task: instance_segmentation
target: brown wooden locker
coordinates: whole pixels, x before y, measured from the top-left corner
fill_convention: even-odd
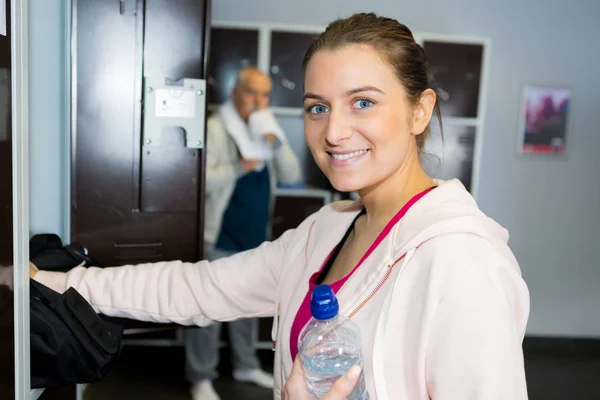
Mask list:
[[[102,266],[112,266],[169,260],[196,261],[202,258],[204,220],[205,150],[186,148],[184,132],[177,128],[166,128],[148,143],[143,126],[144,76],[165,77],[171,80],[183,78],[206,79],[208,63],[210,0],[123,0],[76,0],[73,5],[74,83],[72,90],[74,122],[72,133],[71,176],[71,240],[83,244]],[[127,321],[126,328],[153,328],[156,324]]]
[[[210,13],[209,0],[132,0],[128,1],[96,0],[76,0],[74,7],[74,61],[73,112],[76,118],[72,135],[72,176],[71,221],[72,241],[81,242],[102,265],[111,266],[168,260],[196,261],[202,257],[203,229],[204,151],[185,147],[184,133],[178,128],[167,128],[149,142],[143,135],[143,76],[165,77],[175,80],[181,78],[205,79],[207,68],[208,26]]]

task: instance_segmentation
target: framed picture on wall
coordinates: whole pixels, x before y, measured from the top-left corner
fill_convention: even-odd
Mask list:
[[[210,52],[207,86],[208,101],[210,105],[215,105],[222,104],[230,98],[230,93],[235,83],[238,70],[246,66],[255,66],[258,64],[259,40],[259,30],[255,28],[211,27]]]
[[[480,81],[481,82],[484,51],[484,45],[480,43],[458,43],[445,40],[432,40],[424,39],[423,44],[430,66],[430,81],[437,94],[442,113],[445,117],[466,118],[477,118],[479,114]]]
[[[572,93],[570,88],[539,85],[526,85],[523,90],[522,107],[519,133],[520,137],[519,144],[520,153],[524,155],[539,155],[562,156],[566,154],[568,118],[569,109]]]
[[[437,120],[433,120],[431,124],[431,134],[425,143],[424,152],[421,157],[425,169],[429,175],[437,179],[447,180],[456,178],[460,180],[469,191],[472,191],[474,158],[475,150],[475,142],[477,131],[475,126],[465,126],[444,124],[443,129],[444,135],[443,140]]]
[[[290,108],[302,108],[303,104],[303,81],[302,62],[308,48],[314,41],[318,35],[317,33],[307,32],[299,32],[281,31],[273,30],[271,34],[270,61],[269,71],[273,82],[271,104],[273,107]]]

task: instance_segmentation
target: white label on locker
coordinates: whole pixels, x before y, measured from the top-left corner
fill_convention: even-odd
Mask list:
[[[156,117],[181,118],[194,118],[196,111],[196,92],[187,90],[159,89],[156,92]]]

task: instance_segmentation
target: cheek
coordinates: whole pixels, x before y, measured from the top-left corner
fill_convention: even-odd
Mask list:
[[[320,142],[322,137],[322,127],[319,121],[315,121],[305,115],[304,120],[304,138],[306,139],[306,143],[311,146]]]
[[[304,133],[305,139],[307,144],[311,149],[319,144],[322,136],[321,131],[319,124],[311,120],[307,116],[304,119]]]
[[[372,157],[369,165],[370,171],[374,176],[385,175],[398,168],[405,160],[411,139],[410,130],[405,118],[391,114],[379,115],[378,117],[368,121],[364,121],[359,128],[362,135],[372,146]]]
[[[304,134],[306,143],[310,150],[313,157],[318,164],[322,167],[321,163],[326,161],[327,155],[324,149],[324,133],[322,126],[316,121],[308,121],[305,118],[304,127]]]
[[[365,129],[369,134],[368,139],[380,150],[391,151],[395,151],[399,150],[398,147],[404,147],[406,142],[411,138],[409,123],[408,125],[406,118],[401,115],[394,115],[392,112],[387,114],[381,115],[378,118],[371,120]]]

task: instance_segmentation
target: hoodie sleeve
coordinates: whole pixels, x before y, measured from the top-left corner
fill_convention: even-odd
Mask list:
[[[453,235],[452,239],[446,240],[445,246],[454,251],[443,252],[445,256],[444,267],[449,270],[442,295],[434,315],[428,346],[426,366],[426,376],[429,395],[434,400],[526,400],[527,394],[522,346],[529,309],[529,294],[516,265],[511,265],[511,261],[499,255],[490,242],[473,235]]]
[[[281,269],[290,243],[298,238],[307,238],[304,234],[314,219],[315,214],[303,222],[298,229],[288,231],[276,241],[265,243],[256,249],[212,262],[185,263],[180,261],[163,262],[107,268],[76,268],[66,273],[39,271],[34,279],[61,293],[72,286],[100,313],[108,315],[162,323],[173,322],[180,324],[205,326],[217,321],[228,321],[243,318],[272,316]]]

